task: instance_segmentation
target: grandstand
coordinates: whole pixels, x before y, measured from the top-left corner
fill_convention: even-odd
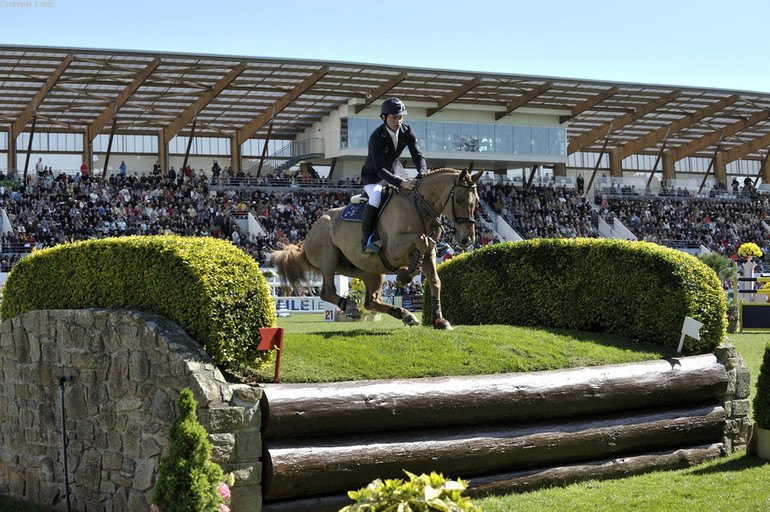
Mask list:
[[[475,246],[527,238],[599,236],[655,242],[691,252],[710,250],[732,256],[741,242],[753,241],[768,253],[767,213],[770,94],[682,87],[331,62],[81,49],[1,46],[0,76],[5,94],[0,99],[0,200],[2,204],[2,272],[34,248],[93,237],[164,233],[227,237],[266,266],[270,266],[269,251],[281,243],[300,241],[323,210],[346,203],[357,188],[357,177],[366,154],[366,138],[376,124],[381,100],[394,95],[404,99],[429,165],[484,170]]]

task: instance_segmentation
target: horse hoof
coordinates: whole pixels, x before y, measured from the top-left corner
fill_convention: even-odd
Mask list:
[[[410,313],[411,314],[406,315],[402,320],[405,325],[410,326],[416,326],[420,323],[416,316]]]
[[[434,328],[438,330],[453,330],[453,328],[449,322],[445,319],[443,318],[439,318],[435,320],[434,324]]]

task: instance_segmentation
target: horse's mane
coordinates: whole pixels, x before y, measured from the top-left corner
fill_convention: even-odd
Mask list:
[[[427,172],[422,175],[423,178],[435,175],[449,173],[454,173],[461,172],[456,169],[450,168],[438,168]]]

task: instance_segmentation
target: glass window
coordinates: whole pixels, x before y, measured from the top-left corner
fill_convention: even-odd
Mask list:
[[[566,156],[566,130],[563,128],[549,128],[549,155],[553,155]]]
[[[436,122],[426,122],[426,136],[425,149],[428,151],[444,151],[444,123]]]
[[[426,121],[413,121],[413,122],[406,123],[411,127],[415,134],[417,139],[417,143],[420,148],[424,148],[426,140]]]
[[[5,150],[7,151],[8,147],[8,133],[6,132],[0,132],[0,149]]]
[[[518,154],[524,154],[528,155],[532,154],[532,140],[531,127],[527,126],[514,126],[513,149],[513,153]]]
[[[479,150],[478,124],[464,123],[461,126],[461,136],[460,140],[461,146],[461,151],[478,152]]]
[[[494,139],[494,126],[487,124],[478,125],[478,131],[479,143],[478,150],[481,152],[495,152]]]
[[[499,153],[513,153],[513,126],[507,125],[494,125],[495,141],[495,151]]]
[[[340,118],[340,148],[343,149],[348,147],[348,118]]]
[[[350,148],[368,148],[368,122],[366,119],[354,118],[348,118],[348,143]]]
[[[532,127],[532,142],[533,140],[532,151],[533,155],[549,155],[549,128],[543,127]]]

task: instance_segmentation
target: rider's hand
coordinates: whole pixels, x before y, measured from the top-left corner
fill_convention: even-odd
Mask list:
[[[412,178],[404,179],[401,183],[401,188],[405,189],[406,190],[413,190],[416,185],[416,180]]]

